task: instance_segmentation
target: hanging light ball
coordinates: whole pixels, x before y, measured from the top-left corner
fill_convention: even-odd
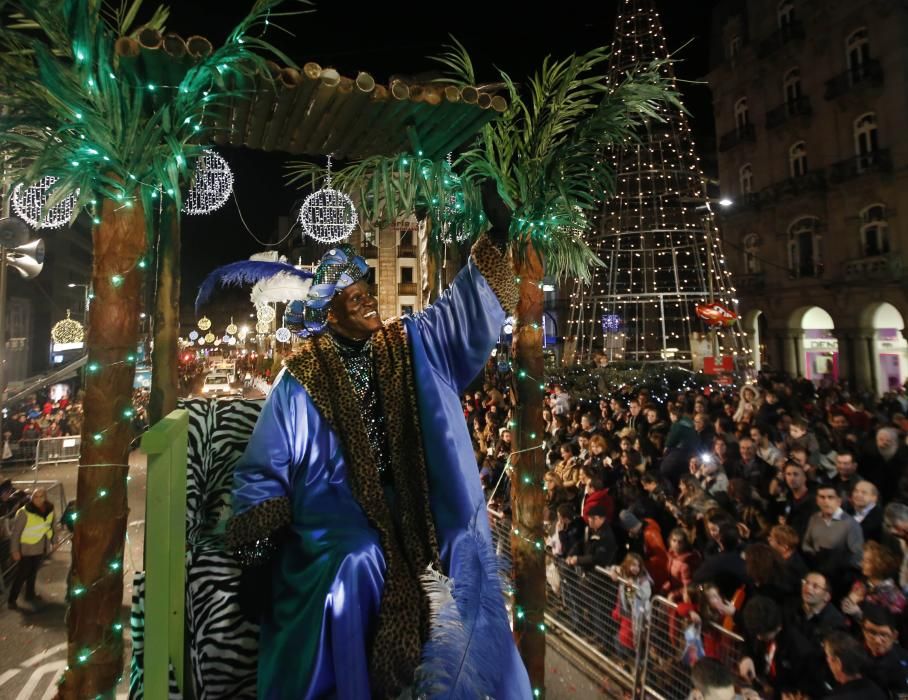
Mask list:
[[[327,244],[340,242],[348,237],[356,225],[358,218],[352,199],[344,193],[327,186],[309,195],[305,200],[299,215],[299,220],[306,234],[315,240]]]
[[[214,334],[209,332],[209,334],[208,332],[204,338],[204,340],[209,344],[214,342],[215,338]]]
[[[258,321],[269,324],[273,321],[276,315],[274,308],[267,304],[263,304],[256,307]]]
[[[55,344],[64,344],[81,343],[84,339],[84,329],[81,323],[70,318],[70,311],[67,310],[66,319],[59,321],[52,327],[51,336]]]
[[[205,340],[204,338],[198,338],[198,341],[197,341],[200,346],[204,346],[206,341]]]
[[[270,322],[259,321],[256,325],[256,333],[263,334],[267,334],[270,330]]]
[[[54,176],[45,176],[29,187],[25,188],[20,184],[13,190],[11,201],[15,213],[34,228],[59,228],[68,224],[72,219],[79,195],[78,189],[68,195],[53,207],[47,209],[46,204],[52,196],[54,186],[59,179]]]
[[[278,342],[285,343],[290,341],[291,337],[291,332],[288,328],[284,327],[279,327],[275,332],[275,337]]]
[[[238,330],[236,325],[232,322],[225,328],[227,335],[236,335],[237,331]]]
[[[226,341],[228,345],[232,345],[230,346],[236,345],[237,341],[236,337],[234,336],[230,336],[228,340]]]
[[[187,194],[183,212],[193,215],[208,214],[218,209],[225,204],[233,191],[234,175],[225,159],[210,149],[206,149],[197,160],[191,188]]]
[[[211,320],[203,316],[198,322],[198,328],[203,331],[207,331],[211,327],[212,323]]]
[[[195,341],[199,338],[199,334],[197,330],[192,330],[188,335],[190,341],[194,342]]]
[[[213,343],[214,346],[218,346],[222,343],[221,339],[215,339]]]

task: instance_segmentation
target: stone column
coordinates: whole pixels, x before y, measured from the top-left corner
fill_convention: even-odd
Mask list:
[[[378,232],[378,248],[377,279],[379,299],[379,313],[382,319],[386,319],[399,315],[398,300],[397,244],[399,233],[394,227],[387,227]]]
[[[838,341],[839,362],[840,374],[849,380],[849,384],[853,390],[862,391],[869,390],[876,393],[876,357],[873,351],[874,333],[873,329],[837,328],[832,331]]]

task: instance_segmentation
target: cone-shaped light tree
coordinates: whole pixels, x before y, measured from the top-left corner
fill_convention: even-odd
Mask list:
[[[646,120],[659,121],[666,102],[678,104],[678,98],[664,77],[663,61],[629,68],[622,80],[607,83],[605,71],[610,52],[603,47],[559,61],[547,60],[523,89],[504,73],[499,76],[506,90],[507,108],[501,117],[485,126],[474,143],[456,158],[452,169],[412,154],[365,160],[334,173],[335,185],[357,193],[367,221],[382,224],[424,208],[435,221],[435,249],[446,242],[438,236],[448,223],[478,231],[488,227],[488,219],[508,228],[507,237],[521,292],[515,315],[513,358],[514,395],[517,400],[512,428],[516,443],[508,464],[512,474],[512,543],[515,625],[518,646],[537,696],[544,692],[545,622],[545,554],[543,542],[544,472],[542,405],[544,386],[542,348],[543,276],[589,280],[591,268],[602,264],[584,241],[583,233],[598,202],[614,192],[615,176],[603,153],[609,147],[634,140],[636,131]],[[462,45],[456,44],[438,59],[453,73],[450,81],[462,87],[476,84],[473,65]],[[485,217],[481,207],[480,186],[492,180],[508,214]],[[314,166],[298,163],[291,166],[294,179],[312,176],[317,172]]]
[[[257,36],[264,30],[268,15],[281,0],[257,0],[223,46],[187,69],[179,85],[166,87],[138,82],[134,71],[123,69],[115,44],[134,20],[141,2],[108,5],[100,0],[10,0],[0,3],[5,17],[0,29],[0,82],[4,87],[4,111],[0,119],[7,176],[26,186],[47,174],[58,178],[49,207],[78,190],[79,208],[89,211],[93,224],[93,312],[87,340],[88,362],[72,566],[68,594],[68,667],[59,689],[59,698],[110,697],[121,675],[123,648],[120,613],[123,590],[123,553],[128,510],[126,491],[132,394],[143,274],[153,263],[147,258],[154,202],[169,197],[178,213],[181,207],[181,189],[206,137],[205,111],[219,108],[231,94],[232,72],[268,74],[255,50],[273,50]],[[151,22],[159,28],[167,14],[159,8]]]

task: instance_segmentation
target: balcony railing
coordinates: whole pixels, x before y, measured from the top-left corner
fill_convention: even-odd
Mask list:
[[[834,182],[841,182],[859,177],[869,173],[892,173],[891,155],[889,149],[884,150],[877,150],[841,161],[830,166],[830,180]]]
[[[903,278],[905,272],[902,257],[896,254],[890,253],[882,255],[872,256],[849,260],[844,263],[844,274],[846,281],[895,281]]]
[[[884,73],[880,61],[873,59],[869,59],[836,76],[826,82],[825,96],[826,100],[833,100],[851,91],[868,87],[878,88],[882,86],[884,81]]]
[[[766,125],[768,129],[773,129],[783,124],[789,120],[801,116],[810,116],[812,113],[809,97],[801,95],[796,99],[787,101],[767,112],[766,119]]]
[[[787,196],[796,196],[807,193],[825,189],[826,183],[825,175],[823,171],[813,171],[798,177],[792,177],[770,186],[766,196],[770,199],[776,199]]]
[[[738,127],[732,131],[725,134],[720,138],[719,151],[727,151],[741,143],[748,142],[753,143],[756,139],[756,132],[753,124],[748,123]]]
[[[377,246],[373,243],[363,243],[361,248],[360,255],[365,258],[378,258],[378,250]]]
[[[781,27],[758,44],[757,53],[759,58],[765,58],[780,48],[787,44],[805,39],[806,35],[803,24],[796,20]]]
[[[417,292],[417,286],[415,282],[399,282],[398,285],[398,296],[415,296]]]
[[[754,273],[739,275],[734,278],[735,285],[738,292],[759,292],[764,290],[766,281],[765,273]]]
[[[416,247],[413,245],[402,244],[398,246],[398,257],[416,257]]]

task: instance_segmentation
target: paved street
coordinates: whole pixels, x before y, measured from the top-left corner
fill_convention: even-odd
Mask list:
[[[39,573],[37,591],[45,600],[36,611],[28,613],[7,610],[5,596],[0,611],[0,700],[44,700],[52,697],[60,674],[66,663],[65,592],[71,553],[70,541],[65,541],[45,563]],[[145,456],[137,450],[130,455],[130,480],[128,490],[130,513],[127,535],[128,540],[124,564],[124,592],[122,616],[126,641],[124,680],[117,695],[125,698],[128,686],[129,630],[128,622],[134,572],[141,569],[144,532],[146,478]],[[0,479],[12,478],[21,488],[35,482],[60,482],[67,500],[75,499],[77,468],[74,463],[41,468],[37,473],[27,468],[9,468],[0,470]],[[69,534],[64,530],[57,534],[64,537]]]
[[[0,609],[0,700],[45,700],[52,697],[61,672],[66,663],[65,590],[71,555],[71,543],[64,540],[57,550],[43,565],[39,573],[37,590],[44,600],[40,608],[33,612],[8,611],[4,595]],[[126,643],[124,658],[124,679],[117,696],[126,698],[130,655],[129,618],[134,571],[142,570],[146,487],[146,458],[140,451],[136,450],[130,454],[130,479],[128,494],[130,510],[127,550],[124,565],[124,591],[122,616]],[[77,466],[71,463],[41,468],[38,473],[25,466],[0,469],[0,480],[13,479],[20,488],[28,488],[37,481],[47,488],[56,482],[62,485],[64,502],[76,498]],[[246,398],[261,398],[263,393],[252,387],[244,392]],[[201,374],[192,385],[192,395],[198,395],[203,379]],[[63,529],[58,535],[64,539],[69,533]]]

